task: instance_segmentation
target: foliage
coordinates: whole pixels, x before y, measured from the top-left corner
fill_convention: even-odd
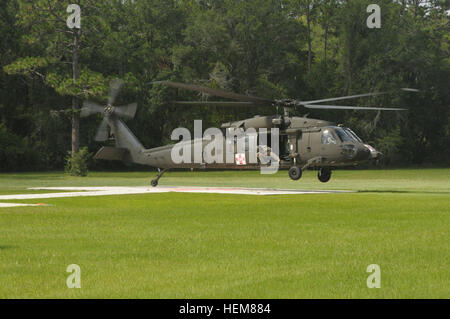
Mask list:
[[[7,130],[4,124],[0,124],[0,171],[22,170],[26,170],[34,166],[39,168],[39,161],[36,157],[36,150],[32,148],[28,137],[21,137]]]
[[[73,176],[79,176],[83,177],[88,175],[88,163],[92,156],[89,152],[87,147],[82,147],[79,152],[78,152],[73,155],[70,152],[66,158],[65,172]]]
[[[208,0],[107,1],[80,0],[82,19],[79,80],[72,80],[72,56],[73,34],[65,25],[67,1],[47,0],[6,0],[0,11],[0,56],[0,121],[8,132],[29,144],[18,143],[14,157],[31,150],[40,154],[30,167],[62,168],[70,140],[72,97],[105,102],[110,78],[121,77],[127,83],[119,96],[118,105],[137,101],[139,106],[136,118],[127,123],[146,147],[154,147],[168,142],[172,129],[182,126],[191,128],[195,119],[203,119],[205,128],[259,114],[273,114],[276,110],[269,107],[257,109],[240,109],[173,106],[169,101],[209,99],[195,93],[152,85],[152,81],[169,80],[194,83],[272,98],[297,98],[305,100],[406,87],[421,89],[419,94],[398,94],[351,101],[364,106],[407,107],[409,111],[403,114],[360,112],[311,111],[310,117],[323,118],[350,126],[370,144],[386,149],[383,165],[447,164],[450,153],[449,143],[450,93],[447,86],[450,75],[449,20],[441,2],[433,0],[421,5],[419,1],[377,1],[382,10],[382,29],[368,29],[366,25],[368,0],[336,1],[309,0],[213,1]],[[94,151],[100,146],[93,140],[99,119],[92,117],[81,122],[81,144]],[[304,115],[305,110],[297,109],[294,115]],[[11,169],[19,169],[20,165],[12,165]]]

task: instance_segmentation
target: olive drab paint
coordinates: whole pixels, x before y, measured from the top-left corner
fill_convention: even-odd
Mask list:
[[[81,113],[83,117],[98,113],[103,114],[103,120],[96,137],[96,141],[106,141],[110,135],[115,139],[115,147],[102,147],[96,155],[94,159],[117,160],[154,167],[161,171],[150,184],[155,187],[166,170],[178,168],[201,169],[258,169],[263,174],[274,174],[281,168],[289,169],[289,177],[294,180],[300,180],[303,171],[317,168],[319,181],[325,183],[330,180],[333,168],[355,166],[377,158],[380,154],[376,149],[365,143],[349,128],[324,120],[290,116],[289,112],[291,108],[300,107],[311,109],[355,110],[374,111],[402,111],[406,109],[398,108],[368,107],[333,105],[325,105],[320,103],[391,94],[393,92],[377,92],[309,101],[305,101],[289,99],[275,100],[246,95],[190,84],[165,81],[153,83],[212,95],[236,100],[240,102],[228,102],[218,101],[198,102],[180,101],[175,103],[182,104],[219,105],[243,107],[266,105],[284,109],[283,115],[259,116],[222,124],[220,128],[209,128],[203,133],[202,120],[194,120],[194,136],[185,128],[177,128],[172,132],[171,139],[180,142],[150,149],[146,149],[120,118],[133,118],[137,107],[137,103],[116,107],[112,105],[121,86],[113,85],[118,81],[111,81],[111,91],[115,92],[107,105],[103,107],[95,103],[86,101]],[[402,87],[401,91],[414,92],[418,91]]]

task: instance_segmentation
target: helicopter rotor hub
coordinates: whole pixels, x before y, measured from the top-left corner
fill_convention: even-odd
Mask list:
[[[105,106],[105,116],[110,116],[114,113],[115,109],[115,107],[109,104]]]

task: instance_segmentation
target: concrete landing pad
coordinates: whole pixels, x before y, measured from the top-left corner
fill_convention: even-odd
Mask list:
[[[288,195],[311,194],[346,193],[351,193],[351,191],[337,191],[315,190],[271,189],[247,188],[225,187],[175,187],[161,186],[156,188],[150,187],[56,187],[30,188],[33,190],[64,191],[59,193],[31,194],[7,195],[0,195],[0,200],[16,200],[39,199],[75,197],[98,196],[116,195],[137,194],[167,193],[170,192],[193,193],[235,194],[244,195]]]
[[[0,208],[4,208],[17,207],[36,206],[40,206],[41,205],[33,204],[22,204],[6,203],[0,203]]]

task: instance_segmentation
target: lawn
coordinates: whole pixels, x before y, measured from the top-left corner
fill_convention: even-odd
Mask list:
[[[306,172],[299,182],[290,181],[285,170],[275,175],[261,175],[257,172],[170,172],[160,180],[160,185],[231,186],[300,189],[338,189],[359,191],[355,193],[260,196],[173,193],[73,198],[45,199],[49,207],[0,208],[0,298],[450,298],[450,284],[450,169],[427,169],[423,170],[344,170],[335,172],[330,183],[322,184],[317,180],[315,172]],[[92,173],[86,178],[76,178],[57,173],[0,174],[0,194],[23,194],[30,187],[73,186],[140,186],[149,184],[155,172]],[[82,269],[82,289],[68,289],[66,285],[66,266],[77,263]],[[381,268],[381,289],[368,289],[366,267],[377,263]],[[36,200],[15,200],[14,203],[36,203]]]

